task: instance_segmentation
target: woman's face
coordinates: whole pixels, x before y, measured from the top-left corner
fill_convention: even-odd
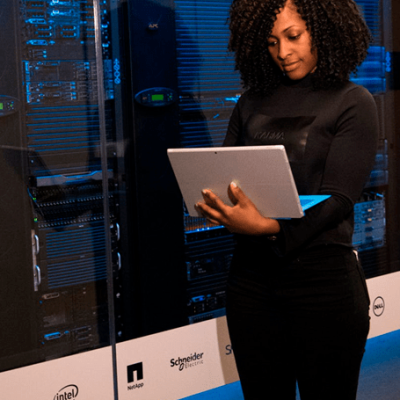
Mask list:
[[[280,11],[274,25],[270,36],[268,39],[268,47],[270,54],[277,65],[290,79],[295,80],[302,79],[311,72],[315,71],[317,63],[317,54],[316,49],[312,49],[311,37],[305,22],[297,11],[294,5],[288,0],[285,6]]]

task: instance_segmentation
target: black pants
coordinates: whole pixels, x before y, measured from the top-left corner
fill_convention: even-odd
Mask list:
[[[360,367],[369,328],[369,300],[363,272],[352,249],[336,246],[310,251],[300,257],[289,260],[280,260],[270,255],[269,261],[256,252],[235,255],[228,287],[227,319],[233,348],[244,395],[246,400],[295,400],[296,380],[302,400],[355,400],[356,396]],[[250,271],[245,265],[252,262]]]

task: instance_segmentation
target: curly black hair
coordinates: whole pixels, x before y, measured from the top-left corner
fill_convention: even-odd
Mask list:
[[[313,76],[313,86],[317,89],[324,89],[336,87],[349,79],[351,73],[356,71],[367,55],[368,48],[372,40],[370,32],[356,3],[352,0],[233,0],[230,12],[229,22],[231,34],[228,49],[235,53],[236,69],[240,71],[243,84],[245,88],[249,88],[260,94],[266,94],[272,92],[280,82],[282,73],[271,58],[268,49],[268,39],[270,35],[279,10],[289,1],[296,7],[298,12],[305,22],[312,38],[312,47],[316,49],[318,55],[317,68]]]

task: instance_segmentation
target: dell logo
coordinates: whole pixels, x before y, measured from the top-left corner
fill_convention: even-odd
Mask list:
[[[373,310],[374,314],[378,317],[382,315],[384,311],[385,307],[385,303],[383,298],[382,297],[378,297],[374,300],[373,305]]]
[[[134,382],[135,380],[135,371],[136,373],[136,380],[138,381],[143,379],[143,363],[140,363],[142,362],[131,365],[130,364],[127,368],[127,375],[128,383]]]

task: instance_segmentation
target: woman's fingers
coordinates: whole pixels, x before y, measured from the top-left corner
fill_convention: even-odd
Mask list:
[[[235,205],[239,203],[239,202],[243,202],[248,200],[248,198],[241,189],[242,188],[239,188],[235,182],[231,182],[231,183],[228,187],[228,195],[233,205]]]
[[[234,192],[237,187],[236,183],[232,182],[228,187],[227,194],[228,192],[228,196],[233,205],[236,205],[238,200],[237,199]]]
[[[222,211],[225,206],[226,208],[226,206],[222,200],[210,190],[206,189],[202,191],[203,198],[206,204],[215,209],[219,211]]]
[[[206,189],[202,191],[204,202],[200,202],[195,205],[196,210],[211,223],[217,225],[224,225],[224,218],[226,209],[228,206],[216,195],[209,189]]]
[[[205,218],[210,222],[213,224],[217,225],[221,225],[221,213],[205,203],[200,202],[195,205],[195,209],[199,212],[199,214]]]
[[[229,196],[232,200],[233,206],[226,205],[222,200],[209,189],[203,191],[204,202],[200,202],[196,204],[196,208],[200,214],[213,224],[225,226],[230,232],[251,235],[276,234],[280,231],[279,223],[275,220],[263,217],[252,202],[236,184],[231,183],[228,189]]]

